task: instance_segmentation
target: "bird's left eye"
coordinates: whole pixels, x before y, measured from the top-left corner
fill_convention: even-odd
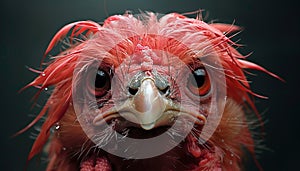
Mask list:
[[[194,94],[196,95],[203,96],[209,93],[211,86],[208,74],[205,68],[197,68],[189,75],[188,80],[188,84],[187,86],[190,91]]]
[[[111,81],[110,74],[106,71],[103,69],[101,69],[99,68],[96,73],[96,76],[90,79],[91,80],[89,84],[90,84],[89,89],[92,94],[96,97],[102,97],[108,93],[111,88]]]

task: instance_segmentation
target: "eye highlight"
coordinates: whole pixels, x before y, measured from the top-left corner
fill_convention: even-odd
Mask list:
[[[106,70],[99,68],[98,68],[97,72],[93,74],[89,74],[89,78],[87,79],[91,80],[87,83],[89,84],[88,87],[89,91],[97,98],[105,96],[111,88],[111,75]]]
[[[189,75],[187,85],[188,88],[193,94],[201,96],[204,96],[209,93],[211,86],[209,78],[207,71],[203,68],[197,68]]]

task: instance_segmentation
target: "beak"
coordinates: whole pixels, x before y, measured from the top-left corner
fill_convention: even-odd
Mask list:
[[[157,121],[160,119],[166,108],[166,104],[167,102],[164,98],[160,93],[155,84],[153,79],[149,78],[146,78],[142,80],[141,85],[137,94],[133,97],[132,104],[134,111],[133,113],[137,119],[141,127],[146,130],[149,130],[155,127]]]

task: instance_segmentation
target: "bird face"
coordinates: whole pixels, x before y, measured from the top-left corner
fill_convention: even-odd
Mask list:
[[[28,86],[38,86],[42,89],[49,86],[55,86],[54,91],[41,112],[29,127],[48,111],[48,116],[36,141],[31,151],[30,158],[40,151],[50,135],[49,130],[56,125],[50,144],[48,169],[66,170],[141,170],[240,170],[242,157],[245,148],[254,154],[254,141],[248,128],[249,123],[243,110],[247,102],[255,110],[249,94],[253,95],[242,68],[256,69],[268,72],[262,68],[245,60],[232,46],[236,45],[223,32],[235,31],[238,27],[219,24],[210,25],[198,19],[191,19],[178,14],[168,14],[159,19],[152,13],[141,15],[144,20],[129,14],[109,17],[102,26],[96,23],[89,21],[73,23],[66,26],[56,34],[46,51],[46,55],[59,40],[70,32],[71,39],[84,33],[85,38],[78,42],[71,44],[70,48],[58,55],[40,75]]]
[[[222,82],[226,80],[218,54],[212,51],[198,58],[198,51],[187,48],[179,54],[174,53],[174,46],[179,47],[183,46],[182,42],[168,44],[171,39],[142,34],[136,42],[129,45],[118,44],[123,50],[112,51],[100,60],[94,58],[89,60],[85,58],[76,65],[73,81],[72,103],[75,109],[72,115],[76,115],[79,122],[88,139],[92,141],[96,148],[101,150],[97,150],[97,156],[108,153],[122,158],[138,161],[151,161],[153,157],[157,160],[165,160],[170,157],[181,158],[195,158],[185,163],[189,166],[201,160],[200,148],[212,135],[221,119],[225,103],[226,88]],[[112,58],[119,58],[115,64],[111,64]],[[178,162],[172,161],[174,165],[170,168],[178,167]],[[121,52],[123,56],[111,56]],[[149,44],[149,42],[160,45],[159,47]],[[113,164],[120,165],[121,159]],[[62,120],[59,125],[67,125]],[[134,49],[131,54],[127,49]],[[148,166],[141,164],[138,168]],[[120,166],[122,171],[125,166]],[[103,51],[100,47],[97,51]],[[171,157],[168,153],[174,153]],[[114,45],[112,49],[117,49]]]

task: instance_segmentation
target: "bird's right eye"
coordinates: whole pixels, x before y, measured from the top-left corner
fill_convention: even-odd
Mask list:
[[[89,90],[95,97],[99,98],[104,96],[110,91],[111,87],[111,77],[110,73],[103,69],[99,68],[98,67],[95,77],[93,73],[93,78],[90,78],[89,89]]]
[[[209,77],[207,71],[204,69],[206,68],[197,68],[192,72],[188,78],[188,84],[187,86],[190,91],[194,94],[196,95],[203,96],[209,93],[211,87]]]

